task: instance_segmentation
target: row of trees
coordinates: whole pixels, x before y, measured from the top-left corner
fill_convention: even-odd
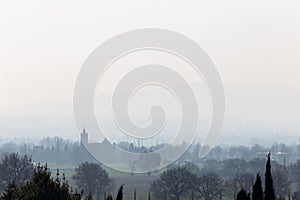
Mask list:
[[[88,161],[90,162],[95,161],[82,147],[79,141],[72,141],[58,137],[47,137],[34,144],[26,143],[17,144],[13,142],[2,144],[0,148],[0,152],[7,153],[17,152],[23,154],[32,155],[33,159],[43,162],[69,163],[78,165],[83,161]],[[248,161],[252,160],[258,157],[262,157],[269,149],[273,152],[273,157],[277,162],[281,164],[294,162],[300,158],[300,145],[287,145],[283,143],[275,143],[268,147],[256,144],[250,147],[246,146],[232,146],[224,147],[218,146],[214,148],[207,158],[211,161],[213,159],[219,161],[231,159],[244,159]],[[121,142],[117,144],[117,146],[127,151],[143,153],[144,152],[155,151],[167,144],[159,144],[147,147],[139,144],[127,142]],[[196,144],[191,146],[189,150],[181,157],[180,162],[184,162],[188,160],[195,163],[201,161],[198,157],[198,153],[201,146]],[[183,148],[186,144],[172,146],[175,153],[177,149]]]
[[[218,176],[214,174],[208,174],[201,176],[199,176],[193,172],[188,166],[184,165],[182,166],[178,166],[174,168],[168,170],[164,172],[160,175],[159,179],[153,182],[151,186],[151,190],[156,200],[157,199],[167,199],[178,200],[184,197],[193,199],[197,197],[198,198],[203,198],[206,200],[216,199],[221,192],[223,188],[223,180]]]
[[[220,161],[214,160],[208,160],[203,162],[199,173],[203,174],[212,172],[218,175],[227,179],[231,179],[233,186],[237,185],[238,186],[242,185],[246,190],[250,189],[255,179],[254,174],[258,173],[263,174],[265,166],[265,159],[260,159],[256,158],[256,159],[249,161],[238,159],[232,159]],[[292,184],[296,186],[297,190],[300,190],[300,159],[296,162],[289,165],[283,165],[271,159],[272,171],[274,183],[274,187],[276,190],[276,196],[284,196],[288,194],[290,185]]]
[[[267,165],[266,163],[265,183],[264,192],[263,191],[261,178],[259,174],[257,174],[255,184],[253,185],[252,194],[250,192],[246,193],[248,192],[243,188],[241,189],[237,195],[237,200],[251,200],[251,197],[249,196],[252,196],[252,200],[274,200],[276,199],[275,195],[275,191],[273,185],[273,180],[271,172],[271,168],[270,153],[268,155]],[[279,199],[283,198],[281,197],[277,198]]]
[[[253,179],[249,179],[250,175],[242,177],[245,180],[243,184],[236,185],[233,179],[223,178],[213,173],[209,173],[202,175],[198,167],[192,164],[187,164],[175,167],[164,172],[160,175],[158,180],[154,181],[151,186],[151,189],[156,199],[167,199],[178,200],[182,198],[197,199],[201,198],[207,200],[222,199],[222,195],[225,194],[233,193],[233,199],[244,200],[250,200],[252,195],[252,200],[275,200],[276,196],[276,191],[273,187],[280,189],[273,183],[270,154],[269,153],[267,161],[265,175],[265,182],[264,193],[263,190],[260,174],[257,172],[255,184]],[[277,193],[277,198],[282,198],[281,194]],[[238,192],[237,196],[235,195],[240,188],[243,188]]]
[[[254,174],[248,173],[244,173],[237,176],[220,176],[212,172],[203,173],[203,168],[199,169],[197,165],[190,163],[186,163],[183,165],[171,166],[169,169],[160,174],[159,178],[151,184],[151,190],[155,199],[177,199],[181,197],[195,198],[202,198],[206,200],[210,200],[219,198],[223,195],[230,196],[234,199],[238,198],[237,194],[239,189],[243,188],[241,195],[246,191],[246,196],[250,197],[249,191],[253,190],[252,195],[252,200],[255,195],[260,193],[254,188],[263,188],[257,182],[261,182],[261,177],[257,174],[256,179],[256,183],[253,185],[255,179]],[[0,183],[3,190],[6,186],[4,196],[9,194],[9,191],[17,191],[17,195],[22,195],[22,191],[26,191],[35,194],[36,192],[30,188],[39,187],[37,181],[44,179],[43,185],[47,184],[57,189],[54,191],[64,191],[68,188],[70,197],[78,195],[77,191],[73,192],[72,188],[69,188],[69,184],[66,182],[65,177],[59,178],[59,172],[57,172],[56,177],[52,178],[49,169],[46,167],[35,166],[30,156],[25,155],[12,154],[4,156],[0,163]],[[90,191],[97,200],[104,196],[109,198],[109,195],[114,187],[114,180],[109,177],[107,173],[99,164],[84,162],[79,165],[75,168],[75,172],[72,177],[77,187],[81,191],[80,195],[88,195]],[[289,191],[290,183],[285,166],[278,165],[282,171],[271,170],[271,160],[269,154],[266,169],[266,177],[262,180],[272,186],[274,195],[277,199],[286,195]],[[300,161],[291,167],[295,168],[300,167]],[[267,190],[268,191],[266,183],[265,189],[265,195]],[[36,175],[40,177],[35,179]],[[48,179],[51,179],[50,183]]]

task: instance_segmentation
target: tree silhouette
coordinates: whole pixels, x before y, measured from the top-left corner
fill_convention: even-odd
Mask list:
[[[118,188],[118,192],[117,195],[116,200],[123,200],[123,185],[121,185],[119,189]],[[110,193],[106,199],[107,200],[113,200],[113,198],[111,194]]]
[[[13,154],[5,155],[4,157],[1,161],[0,166],[0,190],[7,186],[10,182],[14,181],[15,185],[18,187],[25,184],[32,177],[34,170],[34,169],[31,157],[24,155],[22,156],[16,153],[11,153]]]
[[[188,196],[188,198],[191,194],[191,189],[192,191],[195,187],[195,183],[197,182],[197,176],[191,172],[184,166],[178,166],[178,167],[170,169],[167,170],[160,175],[158,180],[154,181],[151,185],[151,189],[153,193],[154,197],[154,199],[165,199],[178,200],[183,197]]]
[[[244,173],[240,175],[238,179],[239,184],[239,188],[243,188],[247,191],[250,191],[254,183],[255,176],[251,173]]]
[[[290,185],[291,183],[289,179],[289,176],[288,171],[286,167],[282,165],[276,165],[276,166],[272,168],[273,188],[274,186],[275,193],[275,197],[277,197],[277,198],[286,196],[289,192]]]
[[[12,200],[16,198],[17,196],[16,197],[17,193],[17,187],[14,181],[10,183],[9,183],[7,187],[8,188],[5,188],[3,192],[3,196],[0,199],[3,200]]]
[[[116,199],[117,200],[122,200],[123,198],[123,185],[121,185],[118,191],[118,193]]]
[[[95,195],[97,199],[101,199],[100,198],[101,193],[103,195],[105,191],[109,191],[112,189],[113,185],[113,180],[109,178],[108,174],[107,173],[104,169],[102,169],[100,165],[95,163],[90,163],[86,162],[79,165],[79,166],[75,168],[75,173],[72,178],[73,178],[75,182],[78,187],[86,192],[91,192]]]
[[[235,200],[250,200],[250,194],[248,193],[242,188],[238,193],[237,195],[237,199]]]
[[[108,195],[107,200],[113,200],[113,199],[111,195]]]
[[[136,189],[134,189],[134,200],[136,200]]]
[[[3,200],[82,200],[83,196],[82,192],[80,193],[70,191],[69,185],[66,180],[64,174],[61,179],[58,169],[57,171],[56,178],[51,178],[51,174],[50,170],[47,166],[42,166],[38,165],[35,170],[32,179],[18,189],[14,182],[8,185],[4,191],[3,195],[0,199]],[[92,200],[92,195],[90,193],[84,200]]]
[[[48,169],[47,165],[44,166],[38,166],[35,171],[33,176],[30,182],[28,182],[18,190],[18,199],[27,200],[41,200],[39,199],[48,200],[71,200],[71,195],[69,192],[69,186],[63,175],[62,181],[62,183],[59,177],[59,173],[57,170],[57,176],[55,180],[54,181],[51,177],[51,173],[49,168]]]
[[[293,178],[297,185],[297,190],[300,191],[300,160],[296,160],[298,161],[296,163],[292,165],[292,168]]]
[[[265,181],[265,185],[264,200],[273,200],[277,199],[275,197],[275,192],[273,186],[273,181],[271,173],[271,166],[270,155],[270,151],[268,154],[268,158],[266,166]]]
[[[263,194],[262,183],[261,178],[259,174],[260,173],[257,173],[256,178],[255,184],[253,185],[252,200],[263,200]]]
[[[217,199],[222,190],[223,186],[223,181],[218,175],[211,173],[207,174],[206,174],[198,178],[197,185],[197,190],[200,194],[200,196],[207,200]]]

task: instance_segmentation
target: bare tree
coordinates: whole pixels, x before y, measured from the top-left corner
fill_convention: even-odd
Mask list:
[[[224,184],[223,193],[227,195],[225,196],[232,197],[232,199],[236,199],[236,195],[238,191],[238,181],[233,178],[229,178],[224,181]]]
[[[272,171],[273,183],[275,191],[275,194],[276,198],[283,197],[287,195],[289,191],[290,184],[291,184],[288,177],[288,170],[282,165],[278,165],[274,167],[273,167]]]
[[[129,160],[127,164],[129,167],[131,171],[131,176],[133,176],[135,169],[136,171],[137,161],[135,160]]]
[[[16,153],[12,153],[12,154],[7,155],[1,160],[0,167],[0,189],[2,189],[9,183],[13,181],[14,181],[17,186],[19,186],[23,185],[29,180],[30,180],[34,172],[34,168],[31,157],[24,155],[22,156]]]
[[[188,170],[186,166],[178,166],[178,167],[170,169],[169,169],[161,174],[158,180],[154,181],[151,185],[151,189],[153,192],[154,198],[157,199],[180,200],[183,197],[188,197],[191,195],[191,191],[194,189],[196,181],[197,181],[197,176]]]
[[[101,194],[104,194],[105,191],[109,191],[112,189],[113,185],[113,180],[109,178],[107,172],[103,169],[102,169],[100,165],[95,163],[90,163],[86,162],[81,164],[76,168],[75,169],[75,173],[72,178],[73,178],[78,188],[83,190],[87,193],[92,192],[96,197],[96,199],[99,199]]]
[[[220,194],[223,188],[223,181],[218,175],[211,173],[207,174],[206,174],[198,178],[197,185],[197,189],[201,197],[202,197],[206,200],[218,199],[218,197]]]
[[[247,192],[250,192],[254,183],[255,178],[253,174],[249,173],[244,173],[240,175],[239,180],[239,186],[240,188],[244,188]]]
[[[293,178],[297,185],[297,190],[300,191],[300,161],[299,159],[296,163],[291,166],[292,168],[292,170]]]

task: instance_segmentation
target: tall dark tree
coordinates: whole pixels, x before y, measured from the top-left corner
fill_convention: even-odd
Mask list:
[[[107,198],[107,200],[113,200],[112,196],[109,194]]]
[[[134,189],[134,200],[136,200],[136,189]]]
[[[115,200],[123,200],[123,186],[122,184],[118,190],[117,196]],[[110,193],[106,199],[107,200],[114,200],[114,199]]]
[[[267,164],[266,165],[265,182],[265,183],[264,200],[273,200],[277,199],[275,197],[275,191],[273,185],[273,181],[271,171],[271,166],[270,151],[268,154]]]
[[[263,200],[264,194],[263,195],[262,183],[261,178],[259,174],[260,173],[257,173],[256,178],[255,184],[253,186],[252,196],[252,200]]]
[[[248,193],[242,188],[238,193],[237,195],[237,199],[235,200],[250,200],[250,194]]]
[[[118,193],[116,199],[117,200],[122,200],[123,198],[123,185],[121,185],[118,191]]]

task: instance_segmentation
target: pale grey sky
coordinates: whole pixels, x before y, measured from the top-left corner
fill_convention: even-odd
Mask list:
[[[1,1],[0,12],[0,108],[39,102],[72,98],[74,83],[81,65],[92,50],[108,38],[125,31],[146,27],[166,28],[182,33],[199,43],[214,61],[225,83],[233,85],[251,84],[282,85],[300,87],[300,58],[299,54],[300,44],[300,1],[267,0],[235,1],[230,0],[224,1],[176,1],[172,0],[144,1],[135,0],[131,1],[35,1],[13,1]]]
[[[29,0],[25,1],[10,0],[0,2],[0,104],[1,116],[8,108],[11,118],[3,117],[1,136],[11,133],[23,135],[38,135],[43,127],[34,127],[33,122],[27,123],[24,119],[40,119],[41,113],[48,117],[63,117],[72,115],[72,107],[71,102],[76,78],[81,66],[89,54],[100,44],[113,36],[126,31],[145,27],[169,29],[184,34],[198,43],[208,54],[214,62],[226,86],[234,86],[228,93],[227,114],[238,119],[277,119],[295,120],[298,125],[299,119],[300,58],[299,54],[300,44],[300,0],[263,0],[236,1],[230,0],[197,0],[189,1],[159,0],[143,1],[139,0],[101,1],[60,1],[56,0],[48,1]],[[61,135],[71,130],[71,125],[67,129],[63,127],[53,128]],[[57,105],[50,102],[63,101],[65,103]],[[44,134],[51,134],[49,129]],[[51,128],[53,124],[48,124],[44,121]],[[286,123],[281,126],[290,126]],[[262,89],[257,92],[256,88]],[[286,93],[286,88],[290,88]]]

